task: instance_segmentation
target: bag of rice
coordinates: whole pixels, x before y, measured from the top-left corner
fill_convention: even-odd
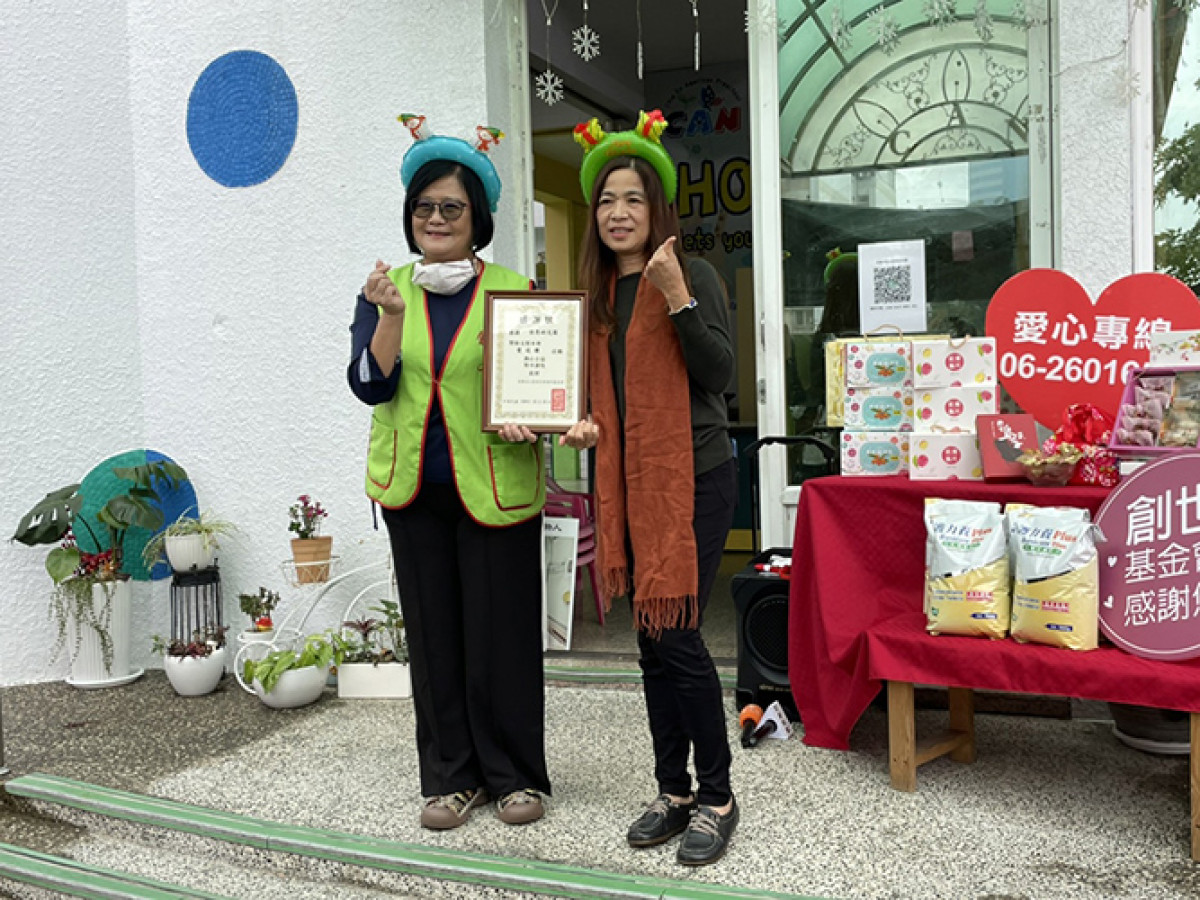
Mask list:
[[[1012,638],[1022,642],[1034,642],[1076,650],[1089,650],[1098,647],[1098,617],[1099,601],[1097,540],[1103,540],[1103,535],[1085,510],[1068,507],[1023,507],[1008,509],[1008,530],[1013,551],[1014,581],[1012,603]]]
[[[994,503],[928,498],[924,515],[927,531],[924,605],[929,633],[1004,638],[1008,630],[1010,617],[1010,569],[1000,504]]]

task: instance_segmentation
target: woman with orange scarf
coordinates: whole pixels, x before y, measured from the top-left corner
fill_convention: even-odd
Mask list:
[[[699,628],[716,575],[735,506],[736,474],[723,394],[735,375],[725,292],[716,271],[702,260],[687,260],[681,253],[674,163],[658,139],[666,123],[657,111],[642,115],[635,130],[605,135],[595,120],[576,128],[576,138],[586,151],[580,179],[591,210],[580,261],[580,282],[590,295],[589,382],[592,417],[598,436],[595,485],[602,589],[606,602],[625,593],[632,599],[659,795],[630,827],[626,840],[633,847],[656,846],[685,831],[676,860],[691,867],[714,862],[724,854],[740,815],[729,784],[730,754],[721,684]],[[694,793],[687,760],[694,750],[697,786]]]

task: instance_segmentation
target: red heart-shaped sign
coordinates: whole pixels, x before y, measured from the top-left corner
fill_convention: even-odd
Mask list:
[[[1013,276],[1001,286],[990,301],[986,321],[987,334],[996,339],[999,379],[1019,406],[1052,431],[1062,424],[1063,410],[1072,403],[1088,403],[1116,417],[1128,369],[1147,365],[1150,333],[1200,329],[1200,301],[1184,283],[1160,273],[1142,273],[1121,278],[1103,291],[1095,304],[1075,278],[1055,269],[1032,269]]]

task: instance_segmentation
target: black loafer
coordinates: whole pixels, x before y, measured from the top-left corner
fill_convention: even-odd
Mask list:
[[[668,840],[685,830],[696,807],[695,800],[682,804],[672,801],[668,795],[662,794],[649,804],[645,811],[630,827],[627,833],[627,840],[630,846],[639,848],[655,846]]]
[[[686,830],[677,853],[677,861],[681,864],[691,866],[705,865],[718,861],[725,853],[739,820],[739,810],[735,798],[730,811],[723,816],[712,807],[704,806],[698,808]]]

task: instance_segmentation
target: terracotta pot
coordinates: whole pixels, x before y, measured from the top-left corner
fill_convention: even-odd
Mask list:
[[[331,535],[305,539],[297,538],[292,540],[292,550],[298,583],[315,583],[329,581],[332,540]]]

